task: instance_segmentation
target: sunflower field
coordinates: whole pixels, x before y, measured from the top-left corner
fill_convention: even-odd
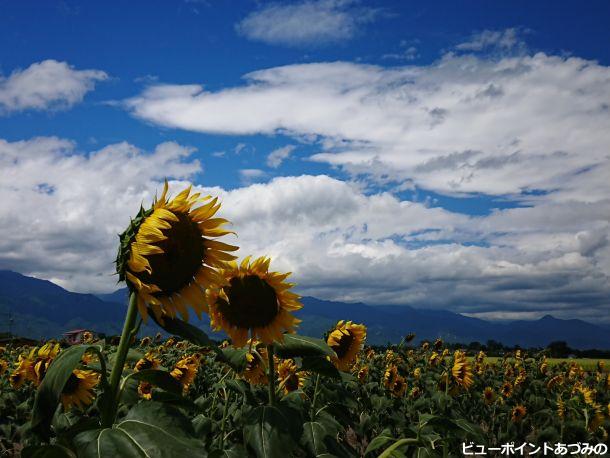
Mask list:
[[[215,198],[191,193],[190,187],[169,200],[167,185],[149,209],[141,209],[121,237],[116,263],[119,278],[129,286],[130,297],[120,341],[104,340],[86,334],[83,344],[68,346],[52,341],[36,347],[0,347],[0,455],[5,456],[40,457],[172,457],[176,456],[245,457],[345,457],[464,456],[464,444],[499,449],[505,443],[523,444],[520,455],[534,455],[541,444],[608,444],[610,427],[610,375],[602,362],[586,370],[575,361],[553,364],[543,355],[517,351],[500,359],[448,350],[440,339],[413,347],[413,334],[391,348],[367,347],[365,325],[341,320],[324,336],[310,337],[297,334],[299,321],[292,313],[302,307],[287,274],[271,271],[269,258],[245,258],[238,264],[233,253],[238,248],[218,239],[231,235],[225,219],[215,216],[221,207]],[[188,322],[190,313],[209,317],[212,329],[225,332],[229,339],[219,344]],[[138,337],[141,322],[154,321],[172,337]]]

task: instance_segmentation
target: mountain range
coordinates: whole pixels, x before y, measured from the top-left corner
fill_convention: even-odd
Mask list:
[[[350,320],[367,325],[367,341],[372,344],[398,343],[404,335],[414,332],[419,340],[441,338],[449,342],[460,342],[465,344],[475,341],[484,343],[492,339],[507,345],[519,345],[523,347],[543,347],[553,341],[566,341],[570,347],[580,349],[610,349],[610,334],[607,328],[576,319],[568,320],[558,319],[548,315],[537,320],[506,322],[495,322],[478,319],[443,310],[420,309],[405,305],[372,305],[326,301],[310,297],[302,297],[304,307],[295,314],[302,320],[299,330],[301,334],[320,337],[340,319]],[[22,275],[13,271],[0,270],[0,331],[33,338],[45,338],[56,337],[69,330],[77,328],[85,328],[108,334],[119,334],[124,319],[127,290],[121,289],[109,294],[95,295],[70,292],[51,282]],[[142,328],[145,334],[154,334],[159,330],[153,322]],[[210,333],[209,323],[204,319],[193,323]],[[216,338],[222,338],[222,334],[216,334]]]

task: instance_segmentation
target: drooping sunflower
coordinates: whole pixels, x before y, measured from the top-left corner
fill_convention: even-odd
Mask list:
[[[293,332],[300,321],[290,313],[302,308],[300,297],[289,289],[295,285],[284,281],[291,273],[269,272],[270,258],[261,257],[251,262],[251,257],[246,257],[239,265],[235,262],[230,262],[225,269],[219,270],[221,280],[207,289],[207,294],[211,324],[215,331],[223,330],[230,336],[235,347],[243,347],[247,342],[249,337],[260,340],[263,344],[270,344],[276,341],[283,341],[283,332]]]
[[[278,380],[280,389],[283,389],[285,394],[295,391],[302,387],[304,383],[302,375],[298,372],[298,368],[292,359],[288,359],[282,361],[278,366]]]
[[[69,410],[71,406],[75,406],[80,409],[92,403],[95,396],[93,390],[99,381],[99,375],[95,371],[75,369],[69,378],[61,393],[61,402],[65,411]]]
[[[525,406],[521,405],[516,405],[512,410],[511,415],[511,419],[514,423],[518,423],[522,421],[525,416],[527,412],[527,410]]]
[[[486,405],[489,405],[493,403],[495,399],[495,394],[492,388],[487,386],[484,390],[483,394],[483,398]]]
[[[143,358],[139,359],[136,363],[134,367],[134,372],[137,372],[148,369],[157,369],[160,365],[160,361],[153,352],[147,352]]]
[[[399,398],[403,397],[405,393],[407,388],[407,384],[405,378],[399,375],[395,378],[393,385],[391,389],[391,393],[393,397]]]
[[[152,398],[153,386],[150,382],[145,381],[141,381],[138,386],[138,394],[144,399],[149,400]]]
[[[9,364],[6,360],[2,359],[0,359],[0,375],[2,375],[8,370]]]
[[[267,368],[267,364],[268,354],[265,347],[255,342],[253,342],[251,346],[252,350],[246,354],[246,367],[240,375],[252,385],[263,385],[268,383]]]
[[[397,377],[398,377],[398,371],[396,366],[394,365],[389,365],[391,366],[387,366],[384,372],[383,380],[383,384],[386,389],[391,390]]]
[[[453,378],[457,385],[468,390],[474,381],[472,370],[464,352],[457,349],[454,355],[454,360],[452,368],[452,374]]]
[[[360,383],[364,383],[366,380],[368,376],[369,371],[369,367],[366,365],[359,369],[359,370],[357,374],[357,377]]]
[[[337,323],[334,330],[329,335],[327,339],[327,343],[332,349],[336,355],[333,361],[338,369],[344,371],[348,371],[352,363],[356,358],[363,346],[366,336],[366,327],[361,324],[355,324],[350,321],[346,322],[342,320]]]
[[[214,268],[223,267],[225,262],[236,259],[230,252],[239,248],[213,239],[231,233],[222,227],[229,221],[214,217],[220,207],[217,198],[201,197],[199,193],[191,194],[190,186],[170,201],[167,196],[168,186],[166,181],[161,197],[155,200],[151,208],[147,210],[142,209],[120,237],[120,246],[116,261],[120,281],[127,281],[130,290],[136,292],[138,309],[143,319],[147,319],[149,306],[158,320],[162,320],[164,315],[174,318],[178,312],[187,322],[189,317],[188,306],[192,307],[199,317],[206,309],[204,289],[218,277]]]
[[[185,393],[188,391],[196,376],[198,371],[198,364],[191,357],[183,358],[177,362],[174,368],[170,373],[171,376],[179,382],[182,386]]]

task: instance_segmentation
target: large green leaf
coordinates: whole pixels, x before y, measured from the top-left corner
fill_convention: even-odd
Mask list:
[[[83,354],[89,350],[93,350],[99,354],[101,349],[99,347],[86,345],[76,345],[60,352],[53,362],[49,366],[44,378],[37,391],[33,408],[32,417],[32,428],[36,430],[45,437],[48,437],[50,424],[59,403],[61,393],[64,387],[73,371],[81,362]]]
[[[155,369],[146,369],[138,372],[135,372],[127,376],[127,378],[139,381],[145,381],[150,383],[154,386],[162,389],[171,393],[178,394],[182,394],[182,385],[175,379],[171,376],[169,372]]]
[[[340,379],[341,375],[337,368],[328,360],[324,357],[317,356],[311,356],[307,357],[303,357],[301,364],[301,370],[305,371],[309,371],[313,372],[336,379]]]
[[[327,448],[324,442],[325,438],[328,434],[326,430],[322,424],[318,422],[307,422],[303,424],[303,432],[300,443],[311,456],[318,457],[327,453]]]
[[[289,430],[289,419],[278,408],[271,406],[260,406],[250,412],[245,419],[243,429],[244,441],[254,452],[257,457],[262,458],[282,458],[290,455],[290,452],[295,444],[291,437]]]
[[[157,457],[162,458],[180,456],[197,457],[206,455],[203,443],[195,438],[195,434],[191,421],[177,409],[163,403],[150,401],[141,403],[131,409],[123,420],[110,428],[87,431],[76,436],[74,441],[79,457],[90,458],[120,457],[129,458],[136,457],[140,458]]]
[[[311,356],[327,356],[331,357],[335,356],[334,351],[321,339],[298,335],[296,334],[285,334],[283,337],[283,342],[274,344],[276,354],[283,358],[287,358]]]
[[[67,448],[57,444],[52,445],[30,446],[24,448],[21,452],[20,456],[23,458],[76,458],[76,456],[71,450]]]
[[[248,348],[244,348],[238,349],[229,347],[221,350],[221,355],[220,360],[227,364],[234,370],[237,372],[241,372],[245,369],[247,362],[246,356],[248,352]]]

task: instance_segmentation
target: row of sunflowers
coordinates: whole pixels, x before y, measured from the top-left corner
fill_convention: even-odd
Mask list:
[[[261,457],[310,456],[462,456],[461,443],[491,445],[522,440],[532,446],[542,442],[607,442],[610,428],[610,377],[600,365],[596,371],[584,371],[577,363],[551,366],[542,355],[528,356],[519,352],[492,363],[482,352],[470,359],[463,351],[448,352],[441,340],[412,348],[413,334],[389,350],[366,347],[366,326],[341,320],[323,339],[297,335],[299,321],[292,313],[302,307],[287,274],[270,271],[270,258],[235,260],[237,247],[219,240],[231,234],[225,219],[218,217],[219,200],[186,189],[169,200],[167,184],[149,209],[141,208],[121,237],[116,263],[119,279],[126,282],[131,293],[119,345],[87,336],[84,344],[63,348],[52,342],[33,348],[4,347],[0,356],[0,453],[26,457],[257,456]],[[191,314],[208,315],[212,328],[229,336],[220,346],[198,328],[188,323]],[[154,320],[171,338],[165,341],[160,335],[136,339],[141,322]]]

